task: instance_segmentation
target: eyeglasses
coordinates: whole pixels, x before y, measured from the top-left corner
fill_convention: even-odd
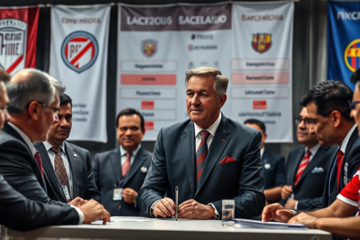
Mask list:
[[[350,101],[349,99],[348,103],[350,108],[350,110],[352,110],[356,109],[356,104],[360,103],[360,101]]]
[[[56,115],[58,115],[60,113],[61,109],[60,108],[56,108],[49,106],[46,104],[42,102],[39,101],[37,102],[45,107],[47,107],[53,110],[53,114]]]
[[[296,125],[300,124],[303,120],[305,125],[306,125],[308,118],[304,118],[298,117],[299,118],[294,118],[294,121]]]

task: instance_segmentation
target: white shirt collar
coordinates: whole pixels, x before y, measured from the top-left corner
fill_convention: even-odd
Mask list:
[[[195,132],[195,137],[197,137],[198,133],[199,135],[199,132],[203,130],[207,130],[212,136],[213,138],[219,125],[220,124],[222,115],[220,111],[220,113],[218,117],[214,123],[209,127],[207,129],[203,129],[200,127],[194,122]]]
[[[265,149],[266,148],[261,148],[260,151],[260,156],[262,157],[264,153]]]
[[[43,142],[44,145],[46,150],[48,151],[54,146],[52,144],[47,141]],[[61,148],[64,153],[65,153],[65,148],[64,141],[59,147]]]
[[[350,129],[345,137],[342,142],[341,147],[340,145],[340,149],[345,155],[345,151],[350,138],[352,134],[357,126],[355,123],[351,129]]]
[[[311,148],[310,149],[308,147],[305,147],[305,151],[306,153],[308,149],[310,150],[311,154],[311,157],[314,156],[320,147],[320,144],[317,144]]]
[[[139,150],[141,146],[141,144],[139,144],[139,145],[136,149],[131,152],[133,154],[131,155],[135,157]],[[125,155],[127,151],[120,145],[120,156],[121,156]]]
[[[22,138],[25,142],[29,148],[33,156],[34,154],[35,156],[36,151],[35,146],[34,148],[33,144],[30,139],[22,130],[12,123],[10,122],[7,123],[22,137]]]

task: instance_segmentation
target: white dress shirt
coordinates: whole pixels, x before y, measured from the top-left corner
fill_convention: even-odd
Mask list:
[[[357,126],[355,123],[351,129],[350,129],[345,137],[342,142],[341,147],[340,145],[340,149],[345,155],[345,151],[348,143],[352,134]]]
[[[120,151],[121,167],[126,160],[126,155],[127,151],[120,145]],[[137,154],[141,147],[141,144],[139,144],[139,145],[136,149],[131,152],[130,161],[131,165],[132,165]]]
[[[195,133],[196,142],[195,155],[201,142],[201,137],[199,133],[203,130],[207,130],[210,134],[207,139],[207,145],[209,150],[212,142],[217,129],[221,121],[221,115],[222,117],[221,111],[217,119],[211,126],[206,129],[203,129],[194,123]]]

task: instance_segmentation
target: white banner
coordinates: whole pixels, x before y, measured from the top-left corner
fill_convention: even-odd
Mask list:
[[[228,99],[230,103],[231,113],[230,117],[241,122],[251,118],[255,118],[265,122],[268,136],[267,142],[293,142],[292,125],[292,46],[293,21],[294,3],[289,2],[253,3],[233,3],[232,20],[232,26],[233,32],[231,58],[231,77],[230,92],[228,92]]]
[[[73,99],[72,112],[73,110],[72,129],[69,140],[80,140],[102,142],[107,142],[106,115],[106,96],[108,37],[109,29],[110,5],[76,6],[62,6],[58,5],[51,8],[51,37],[50,66],[49,73],[56,78],[64,83],[66,87],[66,93]]]
[[[223,74],[229,77],[230,71],[229,62],[231,38],[231,4],[199,5],[189,5],[143,6],[125,5],[119,6],[118,66],[117,83],[117,112],[125,108],[131,107],[136,109],[142,113],[145,119],[145,126],[146,132],[144,140],[156,140],[158,132],[161,128],[187,119],[185,92],[185,72],[189,69],[202,66],[214,67],[221,70]],[[222,110],[229,117],[228,110],[229,104],[225,104]]]

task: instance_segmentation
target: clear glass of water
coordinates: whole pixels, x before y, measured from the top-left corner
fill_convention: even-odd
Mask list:
[[[233,222],[234,217],[235,205],[235,200],[222,200],[222,226],[234,226],[234,220]]]

